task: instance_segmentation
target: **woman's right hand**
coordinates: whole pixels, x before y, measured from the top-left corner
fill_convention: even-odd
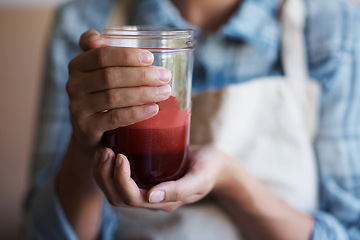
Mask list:
[[[104,132],[110,130],[123,126],[129,125],[149,118],[157,114],[159,108],[156,103],[167,99],[170,95],[170,86],[166,84],[170,81],[171,75],[170,71],[161,67],[151,66],[154,58],[151,52],[142,49],[115,47],[106,46],[106,40],[102,38],[98,32],[91,30],[86,32],[81,36],[79,44],[84,51],[73,59],[69,64],[69,79],[66,86],[66,89],[69,96],[69,106],[73,131],[73,136],[83,145],[90,149],[94,149],[99,145]]]

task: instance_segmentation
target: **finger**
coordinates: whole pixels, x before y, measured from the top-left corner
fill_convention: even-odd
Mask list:
[[[149,104],[151,105],[146,105],[127,108],[117,109],[111,110],[104,112],[97,113],[90,116],[79,115],[75,117],[72,113],[72,121],[77,121],[82,127],[81,131],[85,133],[90,141],[95,144],[103,136],[104,132],[115,129],[121,127],[130,125],[147,119],[157,114],[159,110],[159,106],[156,104]]]
[[[67,89],[70,96],[76,93],[81,93],[85,94],[90,93],[101,91],[109,89],[125,87],[148,86],[153,86],[162,85],[169,82],[171,78],[171,72],[167,69],[160,67],[151,66],[147,67],[112,67],[106,68],[91,72],[80,73],[76,73],[68,83]]]
[[[148,191],[147,198],[149,202],[154,204],[159,203],[179,203],[186,204],[195,202],[204,197],[207,193],[204,187],[204,185],[200,178],[196,174],[189,173],[182,178],[176,181],[165,182],[155,186]]]
[[[131,177],[131,173],[130,166],[128,159],[122,154],[117,154],[115,162],[114,175],[114,179],[115,185],[118,191],[121,196],[122,200],[126,205],[135,207],[144,205],[145,201],[144,191],[140,191],[140,190],[135,182]]]
[[[115,186],[113,179],[113,175],[114,161],[115,157],[114,153],[111,149],[107,148],[105,148],[101,156],[100,161],[96,169],[94,174],[96,179],[99,186],[103,191],[107,198],[110,203],[115,206],[122,204],[122,202],[118,193]]]
[[[100,33],[94,30],[89,30],[82,34],[79,41],[79,45],[82,50],[86,51],[91,49],[96,48],[103,46],[105,42],[103,38],[102,40]]]
[[[159,110],[159,106],[156,104],[150,104],[146,105],[132,107],[111,110],[104,112],[95,114],[92,118],[94,118],[91,126],[96,129],[101,133],[120,127],[126,126],[148,119],[152,117],[157,114]]]
[[[164,101],[170,97],[171,91],[169,84],[156,87],[145,87],[127,88],[113,89],[92,94],[83,97],[76,101],[76,99],[70,103],[71,112],[76,114],[76,109],[84,114],[89,115],[102,111],[143,105],[153,103]]]
[[[75,57],[69,64],[69,72],[71,73],[75,71],[85,72],[92,71],[108,67],[114,67],[118,66],[129,67],[131,66],[135,67],[148,66],[152,64],[154,57],[152,53],[146,50],[135,48],[113,47],[108,46],[89,50]]]
[[[100,162],[102,154],[102,151],[97,151],[94,156],[94,168],[95,170],[98,166]]]
[[[195,202],[206,196],[214,186],[214,181],[218,176],[218,172],[221,167],[218,164],[223,157],[218,150],[214,152],[211,146],[199,148],[199,146],[190,147],[189,160],[189,168],[185,176],[176,181],[164,182],[150,189],[147,196],[149,201],[155,203],[157,199],[152,199],[153,195],[158,191],[165,191],[165,199],[161,202],[180,202],[186,204]]]

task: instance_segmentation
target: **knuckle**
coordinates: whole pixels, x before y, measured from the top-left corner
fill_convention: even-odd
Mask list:
[[[114,69],[112,68],[107,68],[103,70],[103,84],[105,88],[109,88],[111,87],[113,82],[115,79],[114,73]]]
[[[72,96],[76,94],[76,91],[78,91],[79,87],[77,82],[75,78],[70,76],[65,86],[65,89],[68,95],[68,96]]]
[[[115,91],[109,90],[108,92],[107,90],[106,97],[106,102],[107,106],[111,107],[110,108],[116,104],[117,100],[117,95]]]
[[[112,125],[118,125],[122,123],[122,118],[119,112],[120,111],[113,110],[108,112],[109,116],[109,120]]]
[[[159,68],[154,66],[149,66],[151,67],[142,67],[141,70],[141,80],[144,84],[149,85],[147,84],[152,85],[153,83],[157,83],[157,72]]]
[[[154,95],[156,95],[155,91],[156,91],[155,87],[141,87],[138,89],[139,93],[138,91],[138,96],[142,96],[141,97],[142,102],[147,102],[152,99]]]
[[[124,198],[123,200],[124,204],[130,207],[136,207],[137,205],[136,201],[132,200],[134,199],[128,198]]]
[[[88,126],[85,124],[81,124],[83,123],[79,122],[78,125],[80,131],[83,135],[88,136],[89,136],[90,132],[88,130]]]
[[[113,68],[105,68],[103,71],[103,84],[105,88],[111,88],[111,86],[112,86],[115,79],[115,73]]]
[[[177,190],[174,194],[174,201],[177,202],[181,202],[183,200],[183,196],[184,196],[183,192],[178,190],[178,192]]]
[[[147,69],[145,68],[141,68],[140,72],[141,76],[140,78],[141,82],[146,83],[147,79]]]
[[[108,201],[112,206],[116,207],[120,206],[119,205],[118,201],[114,200],[111,198],[107,197]]]
[[[70,101],[69,104],[69,111],[71,115],[77,115],[78,109],[77,103],[73,101]]]
[[[75,66],[75,61],[73,58],[68,64],[68,69],[69,73],[72,73]]]
[[[77,122],[77,126],[81,135],[82,135],[85,141],[89,143],[90,142],[95,139],[97,139],[97,133],[95,129],[93,128],[89,122],[82,118],[79,118]],[[99,168],[99,170],[98,170],[100,174],[99,175],[103,181],[104,179],[101,170],[103,169]]]
[[[80,125],[82,133],[83,133],[87,143],[90,145],[94,145],[93,144],[98,142],[101,138],[103,134],[103,132],[99,131],[95,126],[94,128],[94,124],[89,123],[91,122],[87,122],[81,125]],[[101,176],[103,176],[102,174]]]
[[[140,115],[138,108],[140,107],[128,107],[130,108],[122,109],[112,110],[108,112],[109,116],[109,122],[111,125],[115,125],[120,127],[123,126],[129,125],[138,121],[141,120],[141,113]]]
[[[132,53],[132,51],[131,50],[127,48],[123,48],[122,50],[121,57],[123,62],[129,64],[127,63],[131,63]]]
[[[129,110],[129,120],[132,122],[134,122],[138,120],[139,118],[139,114],[137,108],[133,107],[132,106]]]
[[[66,91],[69,96],[72,95],[72,91],[73,87],[71,82],[69,78],[69,80],[67,82],[65,87]]]
[[[112,199],[107,197],[107,199],[111,206],[112,206],[116,207],[115,203]]]
[[[94,176],[100,186],[102,186],[103,191],[104,190],[103,186],[105,186],[107,181],[108,180],[103,168],[101,165],[100,163],[98,169],[97,168],[94,172]]]
[[[101,47],[103,48],[98,48],[96,49],[96,53],[95,58],[99,66],[104,66],[106,61],[105,62],[106,54],[106,47]]]
[[[110,196],[112,197],[107,197],[108,201],[112,206],[117,207],[123,207],[124,205],[122,201],[120,200],[118,196]]]
[[[91,146],[93,146],[97,144],[102,135],[99,136],[98,132],[97,131],[89,130],[85,133],[87,133],[87,144]],[[91,129],[89,126],[87,129]]]

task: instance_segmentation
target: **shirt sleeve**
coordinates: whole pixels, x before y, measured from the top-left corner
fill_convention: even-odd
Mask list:
[[[347,235],[346,230],[342,224],[333,216],[324,212],[318,212],[314,213],[313,218],[314,216],[315,223],[313,228],[313,232],[312,239],[322,239],[335,240],[340,239],[345,240],[349,239]]]
[[[312,239],[316,240],[320,239],[339,240],[337,239],[346,240],[360,239],[360,211],[359,206],[360,200],[350,192],[340,187],[337,183],[332,180],[328,180],[322,185],[323,189],[323,209],[318,211],[313,214],[315,221]]]
[[[57,196],[56,185],[56,175],[67,146],[71,133],[71,129],[70,118],[68,108],[68,97],[65,90],[65,86],[68,78],[68,64],[71,59],[80,53],[77,42],[85,27],[76,26],[78,21],[74,21],[74,15],[78,15],[73,3],[60,7],[56,14],[55,21],[51,35],[47,52],[44,80],[42,86],[42,92],[40,109],[40,113],[38,118],[37,129],[30,175],[30,187],[25,200],[24,209],[23,234],[23,239],[77,239],[76,234],[67,220]],[[103,206],[99,238],[104,239],[111,239],[115,229],[117,217],[108,202],[105,199]],[[74,31],[79,35],[73,35]],[[73,24],[68,24],[70,20]]]
[[[360,112],[360,7],[350,1],[340,0],[334,0],[330,5],[327,0],[309,1],[309,23],[307,28],[309,51],[309,61],[312,77],[318,79],[322,87],[321,109],[318,135],[315,143],[320,179],[320,203],[319,210],[313,214],[315,222],[313,230],[312,239],[317,240],[327,239],[332,240],[351,240],[360,239]]]
[[[31,207],[28,207],[24,222],[24,239],[29,239],[48,240],[46,239],[63,240],[67,239],[71,240],[78,238],[67,220],[62,208],[59,202],[57,194],[55,190],[55,176],[52,176],[42,187],[42,189],[37,190],[36,194],[31,198]],[[117,217],[108,203],[104,198],[99,239],[113,239],[113,235],[116,229],[117,223]]]

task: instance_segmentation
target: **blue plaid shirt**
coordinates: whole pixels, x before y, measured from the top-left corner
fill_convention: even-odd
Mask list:
[[[319,167],[321,199],[319,210],[313,213],[315,221],[312,238],[317,240],[332,239],[337,240],[360,239],[360,9],[355,3],[345,0],[306,0],[308,12],[305,34],[306,34],[308,61],[311,77],[318,79],[322,87],[320,122],[315,147]],[[99,31],[105,26],[114,4],[115,0],[79,0],[62,6],[58,10],[48,51],[47,63],[37,135],[37,141],[31,175],[31,186],[25,202],[25,238],[46,239],[76,239],[76,235],[67,221],[56,194],[54,186],[54,178],[66,148],[71,132],[68,107],[68,97],[65,91],[65,85],[68,78],[67,63],[81,51],[78,46],[78,41],[81,34],[88,29],[95,29]],[[283,71],[279,60],[280,42],[280,27],[277,19],[278,1],[270,0],[244,0],[241,6],[227,23],[216,34],[205,36],[197,32],[198,42],[195,61],[193,86],[196,92],[208,88],[219,88],[229,84],[247,81],[257,77],[281,75]],[[190,27],[169,0],[136,0],[130,24],[143,25],[161,25],[185,28]],[[108,203],[104,201],[101,229],[101,239],[111,239],[117,226],[116,217]]]

